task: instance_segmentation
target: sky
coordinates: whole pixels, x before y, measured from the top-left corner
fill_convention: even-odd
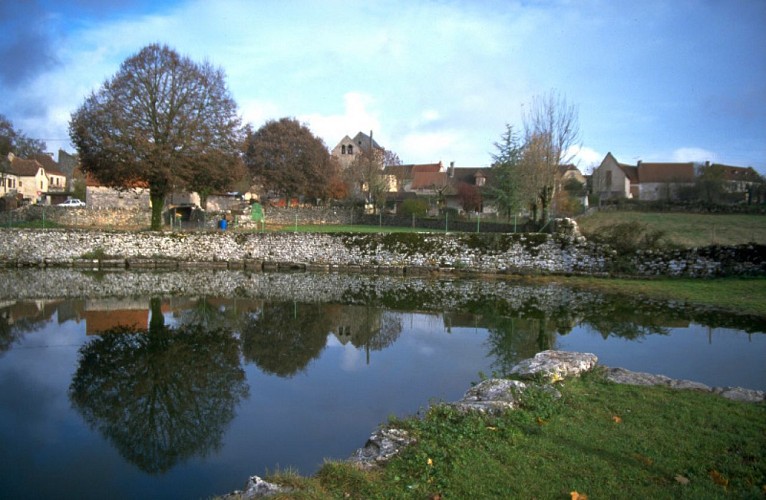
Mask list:
[[[304,123],[331,149],[346,135],[372,131],[376,142],[399,155],[403,163],[455,162],[456,166],[487,166],[507,123],[522,131],[524,112],[536,97],[555,91],[577,109],[580,136],[573,160],[586,174],[610,152],[621,162],[654,161],[707,161],[766,169],[766,0],[440,0],[321,1],[243,0],[0,0],[0,112],[27,136],[44,140],[49,151],[75,151],[68,136],[68,120],[89,94],[120,70],[120,64],[150,43],[163,43],[193,60],[221,67],[244,122],[258,128],[268,121],[290,116]]]

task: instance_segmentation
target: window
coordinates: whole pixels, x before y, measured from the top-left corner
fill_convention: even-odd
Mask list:
[[[348,145],[347,149],[348,153],[349,154],[353,154],[353,147],[352,145]]]
[[[475,180],[476,185],[480,187],[485,185],[485,177],[481,176],[477,176]]]
[[[606,174],[606,186],[607,188],[611,188],[612,186],[612,173],[611,171],[607,171]]]
[[[341,154],[346,154],[346,147],[347,146],[343,145],[341,147]]]

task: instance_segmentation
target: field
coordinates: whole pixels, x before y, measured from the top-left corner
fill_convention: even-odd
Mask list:
[[[750,243],[766,244],[766,215],[674,213],[627,212],[602,211],[576,220],[585,235],[597,232],[600,228],[626,222],[636,221],[646,225],[649,231],[659,230],[664,232],[668,242],[685,247],[707,246],[712,244],[731,245]]]

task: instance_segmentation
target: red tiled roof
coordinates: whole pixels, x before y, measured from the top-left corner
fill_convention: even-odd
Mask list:
[[[448,183],[447,173],[443,172],[433,172],[427,171],[425,172],[413,172],[413,178],[411,186],[412,189],[424,189],[445,187]]]
[[[681,182],[685,182],[690,183],[694,182],[695,174],[694,164],[692,162],[684,163],[649,163],[639,162],[637,167],[638,173],[638,179],[640,183]]]
[[[639,180],[638,171],[636,166],[626,165],[627,164],[617,163],[618,166],[623,172],[629,180],[631,184],[637,184]]]
[[[761,181],[761,179],[757,172],[751,167],[740,167],[717,164],[712,164],[711,167],[716,167],[722,169],[724,174],[724,178],[728,181],[759,182]]]
[[[11,163],[9,173],[19,176],[30,177],[34,177],[42,166],[40,163],[35,160],[29,160],[15,157],[9,162]]]
[[[412,171],[413,175],[420,172],[439,172],[442,168],[442,163],[435,163],[433,164],[418,164],[412,165]]]

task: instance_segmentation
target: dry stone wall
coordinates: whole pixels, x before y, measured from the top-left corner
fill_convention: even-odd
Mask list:
[[[319,271],[338,270],[372,272],[385,274],[460,273],[542,274],[574,274],[603,275],[614,271],[618,262],[623,273],[645,276],[677,276],[766,275],[766,248],[762,245],[745,245],[737,247],[713,247],[680,251],[642,253],[629,257],[619,256],[608,247],[599,246],[579,236],[568,234],[443,234],[421,233],[365,234],[191,232],[133,232],[119,231],[6,229],[0,232],[0,265],[7,267],[75,267],[179,269],[201,267],[271,270],[300,269]]]

